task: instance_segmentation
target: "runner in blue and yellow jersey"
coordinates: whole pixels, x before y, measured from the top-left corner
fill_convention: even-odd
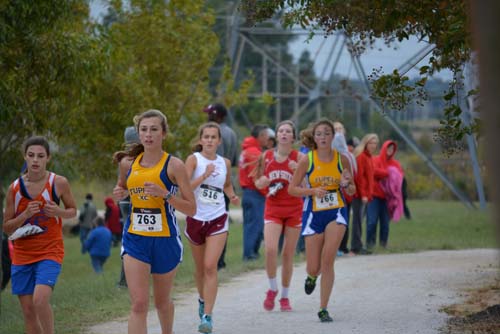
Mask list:
[[[149,301],[149,274],[152,274],[155,304],[163,333],[172,334],[174,309],[170,296],[177,265],[181,262],[183,250],[175,214],[175,209],[192,216],[196,211],[196,205],[183,162],[163,150],[162,144],[167,134],[167,119],[159,110],[149,110],[133,118],[140,140],[140,144],[128,146],[128,151],[115,153],[115,161],[119,161],[120,171],[117,184],[113,192],[116,198],[120,200],[130,196],[130,213],[125,223],[122,244],[122,256],[132,305],[128,323],[128,333],[147,333],[147,316]],[[181,195],[176,195],[179,189]]]
[[[328,302],[333,288],[334,278],[334,263],[337,251],[346,229],[345,203],[341,191],[341,187],[350,195],[355,192],[355,186],[351,176],[349,160],[331,147],[334,136],[334,126],[331,121],[323,119],[301,132],[302,143],[310,149],[307,155],[301,158],[288,188],[289,193],[294,196],[301,196],[305,198],[302,220],[302,234],[305,238],[306,250],[306,268],[308,275],[305,284],[305,294],[311,294],[315,287],[317,278],[321,273],[320,298],[320,310],[318,314],[321,322],[331,322],[332,320],[327,310]],[[301,184],[305,177],[307,186],[302,188]]]

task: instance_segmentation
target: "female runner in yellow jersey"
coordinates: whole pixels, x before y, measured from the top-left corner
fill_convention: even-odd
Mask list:
[[[120,170],[117,184],[113,191],[116,198],[120,200],[130,196],[130,213],[125,223],[122,244],[122,254],[127,282],[131,300],[131,310],[128,322],[128,333],[147,334],[147,316],[149,301],[149,274],[153,277],[154,300],[163,334],[172,334],[174,309],[170,296],[177,266],[182,260],[182,244],[174,210],[178,210],[187,215],[193,215],[196,211],[194,196],[182,161],[164,151],[161,145],[167,134],[167,119],[159,110],[149,110],[133,118],[141,143],[131,146],[127,152],[118,152],[114,155],[125,154],[130,159],[118,159]],[[180,189],[180,196],[176,195]]]
[[[300,160],[288,188],[289,195],[305,197],[302,224],[302,234],[305,238],[306,252],[306,268],[308,275],[305,284],[305,294],[311,294],[314,289],[317,277],[321,274],[320,303],[320,310],[318,314],[321,322],[329,322],[333,321],[327,310],[328,302],[333,288],[334,278],[334,263],[337,251],[346,229],[345,202],[341,192],[341,186],[350,195],[356,191],[350,172],[349,160],[331,147],[334,136],[334,124],[330,121],[325,119],[319,121],[301,133],[303,144],[311,150]],[[308,187],[300,187],[304,177]]]

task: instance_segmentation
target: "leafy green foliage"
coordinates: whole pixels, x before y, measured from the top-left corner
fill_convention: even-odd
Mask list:
[[[447,68],[457,75],[462,69],[463,64],[470,60],[471,38],[467,13],[467,2],[463,0],[433,0],[417,1],[375,0],[371,1],[357,0],[272,0],[266,1],[246,0],[241,4],[250,22],[263,20],[271,17],[278,12],[282,14],[284,25],[288,27],[295,25],[311,28],[311,34],[316,29],[322,29],[327,35],[336,31],[344,31],[351,41],[349,46],[352,53],[359,54],[372,47],[377,39],[384,39],[388,45],[396,41],[408,40],[410,36],[414,36],[435,46],[428,64],[420,68],[421,79],[416,82],[416,88],[406,84],[407,78],[403,76],[398,80],[398,73],[383,75],[378,74],[372,81],[374,85],[373,95],[384,102],[386,107],[401,109],[416,95],[420,95],[419,90],[425,86],[428,77],[434,73]],[[476,121],[470,127],[460,121],[462,109],[456,109],[460,104],[456,100],[443,121],[443,130],[437,135],[448,141],[450,147],[458,147],[464,134],[472,132],[479,133],[479,125]],[[454,86],[444,96],[451,99],[450,94],[457,93]]]
[[[86,1],[61,0],[52,2],[38,1],[3,1],[0,7],[0,89],[0,160],[3,161],[0,168],[2,178],[11,178],[20,168],[22,164],[18,152],[23,140],[33,134],[44,134],[54,141],[72,131],[71,120],[79,112],[89,88],[87,84],[91,80],[100,59],[96,40],[84,30],[88,11]]]
[[[100,41],[106,56],[104,70],[93,81],[93,93],[85,108],[85,112],[75,121],[92,128],[95,135],[79,145],[77,154],[83,155],[94,161],[93,175],[97,173],[108,175],[115,172],[110,163],[112,152],[118,150],[123,140],[123,128],[132,125],[133,116],[151,108],[161,110],[167,117],[170,128],[166,150],[182,157],[188,153],[189,148],[186,144],[195,135],[197,126],[204,121],[204,115],[201,111],[209,101],[208,88],[208,71],[218,50],[218,40],[210,28],[213,23],[213,13],[204,10],[203,1],[178,1],[166,2],[162,1],[133,1],[130,8],[122,8],[121,2],[114,2],[106,21],[107,25],[99,28]],[[75,138],[83,134],[80,132],[72,134]],[[99,151],[95,152],[95,147],[100,147]]]
[[[473,89],[465,93],[463,90],[463,83],[455,78],[450,84],[450,88],[443,97],[446,102],[446,106],[444,110],[444,116],[440,121],[440,127],[435,135],[435,140],[441,144],[445,153],[449,156],[455,153],[462,151],[464,147],[464,137],[467,135],[471,135],[480,131],[480,124],[479,119],[475,118],[468,122],[464,122],[464,117],[468,117],[467,115],[463,115],[460,102],[461,99],[466,99],[477,94],[477,91]]]
[[[17,173],[23,162],[17,151],[24,139],[33,134],[47,135],[55,145],[53,162],[58,162],[55,170],[71,177],[78,175],[87,180],[96,177],[114,176],[116,168],[111,165],[111,154],[122,146],[124,128],[132,124],[132,116],[151,108],[159,109],[167,115],[170,127],[167,150],[181,157],[187,155],[189,148],[187,144],[195,135],[197,126],[206,119],[201,109],[213,100],[208,91],[208,73],[219,50],[219,41],[211,29],[214,22],[214,15],[201,0],[150,1],[142,0],[133,1],[125,8],[120,1],[111,1],[102,25],[88,21],[88,2],[83,0],[47,2],[2,1],[0,5],[0,129],[0,159],[7,162],[0,167],[2,178],[9,180]],[[219,79],[226,86],[223,94],[232,103],[246,103],[231,82],[230,72]]]
[[[373,93],[373,97],[380,102],[380,104],[384,110],[402,110],[412,101],[417,101],[417,104],[422,105],[422,101],[426,99],[426,95],[425,90],[421,87],[425,84],[426,78],[424,77],[415,83],[411,83],[408,76],[401,76],[397,70],[395,70],[389,75],[380,75],[381,69],[379,70],[375,70],[372,74],[368,76],[368,80],[372,82]]]
[[[282,11],[285,26],[299,24],[305,27],[322,28],[326,33],[331,33],[337,30],[342,30],[355,39],[353,48],[361,52],[374,43],[377,38],[384,38],[388,44],[396,40],[402,41],[408,39],[412,35],[436,45],[435,57],[431,62],[431,67],[435,70],[459,65],[469,58],[470,37],[468,33],[468,20],[466,14],[466,2],[462,0],[417,1],[375,0],[371,1],[355,0],[346,1],[340,0],[275,0],[267,1],[247,0],[243,2],[242,7],[250,20],[260,20],[273,16],[276,11]]]
[[[216,100],[219,101],[226,106],[239,106],[244,105],[248,103],[248,93],[253,86],[253,77],[247,80],[244,80],[240,83],[238,89],[236,86],[235,80],[231,72],[231,67],[229,63],[230,62],[226,62],[223,67],[221,75],[216,86]]]

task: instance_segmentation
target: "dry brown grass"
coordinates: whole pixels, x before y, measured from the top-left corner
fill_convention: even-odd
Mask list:
[[[493,284],[464,292],[465,303],[451,305],[441,310],[452,316],[448,321],[446,326],[441,330],[443,334],[495,334],[500,333],[500,278],[497,278]]]

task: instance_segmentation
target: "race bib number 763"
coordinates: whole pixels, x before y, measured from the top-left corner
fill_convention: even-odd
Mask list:
[[[161,210],[158,208],[134,208],[133,210],[132,217],[133,231],[150,232],[158,232],[162,231],[162,219]]]

